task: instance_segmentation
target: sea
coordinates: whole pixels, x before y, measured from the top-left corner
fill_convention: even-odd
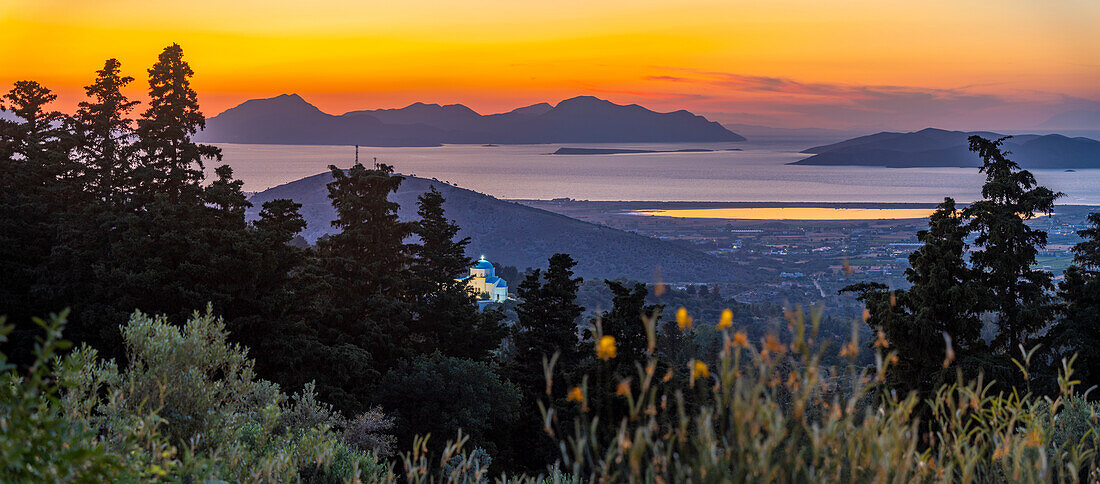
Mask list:
[[[392,165],[399,173],[437,180],[505,199],[543,199],[566,198],[596,201],[688,201],[938,203],[947,195],[962,203],[979,199],[984,176],[972,168],[892,168],[849,166],[804,166],[787,164],[810,156],[799,152],[816,144],[808,140],[769,141],[764,142],[718,143],[672,143],[489,145],[447,145],[436,147],[359,147],[358,160],[366,165],[376,162]],[[244,191],[254,192],[327,171],[330,164],[347,169],[355,162],[356,147],[217,143],[223,154],[223,163],[232,166],[235,177],[244,181]],[[1081,170],[1032,170],[1039,184],[1064,193],[1058,204],[1100,205],[1100,169]],[[659,153],[580,155],[551,155],[560,147],[576,147],[664,151]],[[707,152],[675,152],[675,150],[711,149]]]

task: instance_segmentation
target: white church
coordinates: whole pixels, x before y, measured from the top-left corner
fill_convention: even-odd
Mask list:
[[[495,275],[495,269],[492,263],[486,260],[482,255],[475,265],[471,267],[469,275],[458,280],[465,282],[468,288],[474,291],[482,297],[487,294],[488,296],[487,300],[493,302],[502,302],[508,300],[508,291],[507,282],[503,279]]]

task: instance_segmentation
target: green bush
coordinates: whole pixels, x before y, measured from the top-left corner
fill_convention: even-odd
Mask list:
[[[57,383],[54,377],[57,366],[56,352],[69,346],[60,337],[65,313],[47,322],[39,319],[34,320],[46,333],[35,347],[35,362],[25,374],[21,375],[8,363],[4,354],[0,355],[0,422],[0,482],[60,482],[64,481],[105,482],[119,479],[127,474],[119,456],[110,453],[92,430],[72,423],[56,410],[58,404]],[[12,330],[0,317],[0,343],[5,342]]]
[[[11,366],[4,366],[0,448],[0,482],[79,480],[83,481],[222,480],[237,482],[285,482],[323,474],[326,482],[378,481],[390,471],[375,458],[344,445],[334,427],[343,423],[338,413],[316,399],[311,385],[289,398],[276,385],[254,377],[253,362],[242,347],[226,343],[225,325],[208,311],[195,315],[181,327],[137,312],[121,330],[129,361],[125,369],[99,358],[95,350],[84,346],[59,359],[53,354],[67,345],[59,339],[65,315],[41,324],[48,334],[39,346],[38,360],[22,378]]]

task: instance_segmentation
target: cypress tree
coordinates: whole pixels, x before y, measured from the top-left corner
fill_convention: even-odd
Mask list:
[[[520,301],[516,308],[518,318],[512,329],[513,351],[507,367],[510,380],[518,386],[524,398],[524,412],[511,437],[517,460],[521,467],[530,470],[543,469],[560,455],[553,442],[544,431],[544,423],[537,417],[538,402],[545,402],[549,399],[557,409],[568,408],[564,403],[565,395],[580,363],[581,353],[576,320],[583,310],[576,302],[576,294],[582,279],[574,276],[572,269],[577,263],[567,254],[555,254],[550,258],[547,270],[536,269],[530,272],[518,286],[517,293]],[[557,352],[558,357],[553,384],[548,395],[543,363],[545,357],[548,361]],[[560,413],[559,417],[564,420],[572,419],[568,413]]]
[[[78,138],[77,156],[83,166],[82,182],[86,191],[95,201],[115,205],[122,202],[128,194],[133,160],[133,120],[127,116],[139,102],[130,100],[120,91],[133,81],[133,77],[121,75],[119,60],[108,59],[92,84],[84,88],[90,100],[80,102],[71,124],[72,129]]]
[[[120,91],[134,79],[121,74],[119,61],[109,58],[97,73],[94,82],[84,88],[88,99],[79,103],[77,111],[67,124],[75,139],[75,148],[72,154],[78,165],[74,181],[78,187],[74,191],[79,199],[65,211],[65,220],[50,258],[47,283],[53,299],[64,305],[75,305],[69,336],[78,340],[94,343],[94,334],[82,320],[83,303],[89,295],[102,293],[95,269],[108,258],[113,238],[117,238],[132,190],[132,171],[134,167],[134,122],[129,116],[137,102],[130,100]]]
[[[398,219],[398,204],[388,200],[389,194],[397,190],[404,178],[394,174],[392,166],[381,164],[369,169],[359,163],[345,172],[331,165],[333,181],[328,184],[329,196],[338,217],[331,223],[341,231],[318,241],[317,249],[320,262],[332,281],[332,308],[327,317],[331,325],[357,345],[369,351],[382,368],[388,368],[403,356],[409,356],[412,345],[407,338],[408,325],[411,318],[405,276],[411,264],[410,249],[403,241],[412,234],[413,224]]]
[[[932,352],[933,357],[942,356],[944,349],[943,339],[939,333],[948,334],[956,348],[971,349],[981,345],[981,302],[987,294],[979,284],[974,270],[968,267],[965,258],[966,244],[965,239],[970,231],[960,211],[956,208],[954,200],[948,197],[929,218],[929,229],[918,231],[917,238],[923,245],[909,256],[910,267],[905,272],[907,280],[912,284],[906,299],[907,306],[911,308],[917,325],[932,331],[934,335],[929,338],[940,350]]]
[[[236,228],[243,225],[243,213],[207,206],[202,185],[204,161],[222,156],[216,147],[197,144],[191,138],[205,123],[189,79],[194,73],[183,58],[180,45],[172,44],[164,49],[149,73],[149,106],[137,122],[134,165],[126,204],[110,220],[111,233],[104,257],[93,264],[95,285],[82,289],[75,304],[73,331],[111,356],[119,348],[117,322],[136,308],[152,313],[164,313],[177,320],[185,320],[189,313],[212,302],[219,314],[230,297],[227,288],[239,274],[233,268],[217,266],[231,258],[219,249],[222,243],[229,250],[240,238],[239,234],[223,239],[225,224],[231,219],[237,219]],[[221,186],[213,189],[213,197],[233,198],[229,173],[223,173]]]
[[[137,180],[146,198],[161,192],[174,202],[199,199],[205,159],[221,160],[221,150],[213,146],[197,144],[190,138],[205,126],[205,118],[199,109],[197,94],[190,86],[190,79],[194,73],[189,65],[183,58],[182,48],[177,44],[172,44],[163,50],[154,66],[149,69],[149,106],[138,123],[139,147],[143,154],[143,168],[139,170]]]
[[[992,345],[1003,354],[1013,352],[1053,318],[1055,308],[1051,294],[1054,287],[1050,273],[1033,268],[1038,250],[1046,245],[1048,235],[1041,230],[1030,228],[1026,222],[1040,213],[1053,213],[1054,201],[1061,195],[1037,184],[1033,175],[1010,160],[1001,148],[1006,137],[993,141],[977,136],[970,136],[970,150],[977,152],[984,162],[980,170],[987,175],[982,191],[983,198],[964,209],[964,216],[970,219],[968,229],[976,235],[971,261],[988,295],[986,308],[994,313],[999,331]]]
[[[561,373],[569,374],[577,365],[581,357],[576,319],[583,313],[583,308],[576,304],[576,296],[582,279],[574,276],[572,269],[577,263],[567,254],[554,254],[549,260],[548,268],[544,273],[537,269],[530,273],[518,288],[517,294],[521,301],[516,309],[518,318],[514,333],[515,357],[519,379],[527,388],[539,391],[544,388],[542,359],[559,353],[557,369]]]
[[[917,232],[918,240],[924,244],[909,256],[910,267],[904,274],[912,285],[909,290],[892,290],[881,283],[861,283],[844,288],[841,292],[856,292],[870,314],[867,323],[873,330],[881,331],[889,344],[889,350],[897,351],[898,361],[890,368],[887,384],[903,392],[916,391],[925,398],[940,385],[953,378],[955,369],[944,370],[947,338],[952,342],[952,349],[969,374],[977,373],[974,357],[985,351],[980,336],[982,325],[980,317],[984,292],[975,271],[968,267],[964,258],[968,226],[952,198],[946,198],[929,218],[929,229]]]
[[[317,242],[318,250],[327,258],[334,276],[346,285],[342,291],[348,303],[367,296],[376,295],[396,298],[403,295],[402,274],[411,265],[409,249],[403,241],[412,234],[413,224],[399,220],[397,212],[399,205],[388,200],[389,194],[397,191],[404,178],[395,174],[392,166],[381,164],[369,170],[361,164],[356,164],[346,172],[330,165],[333,181],[328,184],[329,197],[337,215],[332,225],[341,231]]]
[[[433,186],[418,198],[418,214],[420,218],[414,230],[421,243],[412,247],[415,258],[411,271],[416,319],[413,323],[412,331],[422,354],[438,351],[447,356],[467,358],[477,361],[486,360],[499,345],[504,335],[500,322],[502,315],[496,311],[478,312],[476,306],[476,297],[458,277],[467,272],[472,262],[465,252],[469,237],[456,240],[460,227],[447,218],[443,207],[444,197]]]

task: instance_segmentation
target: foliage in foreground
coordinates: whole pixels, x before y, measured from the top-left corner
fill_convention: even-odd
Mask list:
[[[563,464],[570,474],[630,481],[691,482],[1069,482],[1100,479],[1097,457],[1100,407],[1075,395],[1071,361],[1063,363],[1057,399],[1040,398],[1031,394],[991,393],[995,382],[959,377],[954,385],[940,387],[924,403],[931,408],[930,421],[921,422],[916,394],[901,395],[885,390],[885,376],[896,356],[885,339],[875,340],[876,364],[869,369],[821,367],[823,353],[839,349],[816,347],[819,318],[816,312],[807,324],[801,311],[787,313],[794,340],[788,345],[771,336],[754,345],[743,332],[723,329],[724,347],[717,362],[694,361],[679,371],[689,374],[687,389],[668,384],[675,369],[660,375],[651,342],[647,361],[636,365],[636,373],[613,384],[630,410],[605,433],[596,418],[578,421],[564,431]],[[586,384],[576,389],[574,399],[584,415],[593,414],[588,397],[598,391]],[[859,341],[854,339],[838,351],[854,358]],[[1017,361],[1025,380],[1033,350]],[[553,408],[542,411],[549,429],[557,422]],[[697,407],[685,402],[700,401]],[[942,365],[952,367],[950,358]]]
[[[655,353],[655,317],[644,320],[648,343],[631,375],[603,372],[621,356],[598,324],[594,328],[599,375],[568,391],[567,408],[541,405],[545,430],[554,436],[562,453],[558,464],[539,477],[497,475],[506,482],[644,481],[649,482],[832,482],[1067,482],[1100,480],[1097,458],[1100,407],[1076,395],[1071,362],[1064,362],[1057,399],[990,392],[994,384],[980,378],[943,386],[924,402],[931,410],[930,422],[920,422],[916,395],[900,396],[884,390],[885,374],[895,356],[884,339],[876,341],[876,366],[821,367],[821,356],[838,348],[817,347],[818,312],[806,323],[801,312],[787,313],[793,336],[789,345],[772,336],[752,343],[740,329],[722,327],[723,347],[717,361],[694,360],[685,368],[664,368]],[[386,436],[346,436],[390,427],[383,414],[364,416],[350,426],[307,391],[288,398],[275,385],[253,377],[252,362],[240,347],[226,343],[223,324],[208,312],[196,315],[181,328],[136,312],[122,331],[131,362],[123,370],[84,347],[58,358],[63,317],[40,323],[47,334],[37,347],[37,362],[24,376],[5,367],[0,405],[0,473],[6,482],[82,480],[125,481],[218,479],[239,482],[489,482],[491,455],[462,434],[434,453],[423,436],[394,463],[382,462],[368,442],[390,443]],[[598,406],[612,404],[626,408],[619,422],[600,422]],[[1032,352],[1018,361],[1025,380]],[[860,341],[852,341],[838,351],[847,356]],[[594,401],[589,396],[604,393],[614,402]],[[546,363],[553,387],[553,358]]]
[[[347,426],[329,406],[317,401],[311,386],[289,398],[275,384],[255,378],[252,361],[243,348],[227,343],[224,324],[209,312],[196,314],[182,328],[137,312],[121,330],[130,363],[121,370],[113,360],[101,360],[94,349],[84,346],[61,357],[55,354],[68,346],[60,337],[65,315],[37,323],[47,332],[36,348],[36,362],[24,377],[8,365],[1,379],[4,392],[0,404],[0,474],[4,482],[125,481],[224,479],[235,482],[328,481],[345,482],[365,473],[382,476],[389,472],[371,452],[344,440],[335,429]]]

